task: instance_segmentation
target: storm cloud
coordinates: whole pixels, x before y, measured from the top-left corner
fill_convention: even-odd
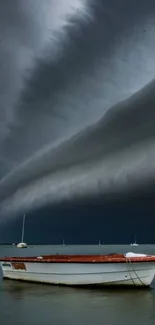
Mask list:
[[[101,1],[86,0],[58,1],[51,0],[41,1],[13,1],[9,0],[0,5],[0,40],[0,61],[1,65],[0,86],[0,203],[1,219],[8,214],[35,209],[49,203],[57,203],[87,198],[94,195],[103,195],[127,192],[138,191],[154,181],[155,163],[154,150],[155,141],[154,132],[155,112],[154,105],[155,101],[154,88],[155,67],[154,63],[155,51],[154,37],[155,27],[155,4],[153,0],[144,3],[126,0],[122,1],[107,0]]]

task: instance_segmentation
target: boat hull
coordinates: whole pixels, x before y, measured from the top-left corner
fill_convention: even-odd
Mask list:
[[[155,262],[133,263],[74,263],[52,263],[36,262],[38,263],[30,262],[10,262],[2,261],[1,264],[3,274],[3,278],[7,279],[27,281],[38,282],[43,283],[63,285],[78,286],[88,286],[92,285],[105,286],[137,286],[146,287],[150,286],[153,280],[155,273]]]
[[[17,248],[27,248],[27,244],[25,243],[19,243],[18,245],[17,243]]]

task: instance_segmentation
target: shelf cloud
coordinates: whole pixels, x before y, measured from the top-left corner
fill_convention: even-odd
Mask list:
[[[113,0],[96,1],[92,0],[69,0],[65,1],[45,0],[12,1],[6,0],[4,4],[0,4],[0,61],[1,65],[0,86],[0,217],[2,221],[15,217],[18,213],[35,209],[49,204],[57,204],[95,197],[102,195],[103,199],[108,195],[129,195],[136,192],[144,190],[154,183],[155,167],[155,132],[154,128],[155,120],[155,67],[154,63],[155,49],[154,37],[155,29],[154,21],[155,11],[155,4],[153,0],[149,0],[145,3],[131,1]]]

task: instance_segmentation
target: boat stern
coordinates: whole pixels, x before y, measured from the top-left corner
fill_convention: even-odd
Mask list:
[[[3,278],[7,278],[8,276],[7,277],[8,272],[12,271],[12,266],[10,262],[2,261],[1,260],[0,264],[2,272],[2,276]]]

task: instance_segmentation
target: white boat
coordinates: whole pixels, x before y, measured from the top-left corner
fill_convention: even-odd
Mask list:
[[[131,243],[130,246],[133,246],[137,247],[139,245],[136,243]]]
[[[27,244],[23,242],[17,244],[17,248],[27,248]]]
[[[136,240],[137,237],[135,233],[135,242],[130,244],[130,246],[136,246],[134,247],[138,246],[137,239]]]
[[[22,233],[21,242],[17,244],[17,248],[27,248],[27,244],[25,243],[24,242],[24,236],[25,222],[25,215],[24,213],[23,220],[22,229]]]
[[[95,285],[104,286],[116,286],[120,285],[125,286],[136,286],[149,287],[154,279],[155,271],[155,256],[129,253],[125,255],[118,254],[100,255],[56,255],[32,257],[10,257],[0,258],[0,262],[4,279],[21,280],[42,283],[76,286],[97,286]]]

